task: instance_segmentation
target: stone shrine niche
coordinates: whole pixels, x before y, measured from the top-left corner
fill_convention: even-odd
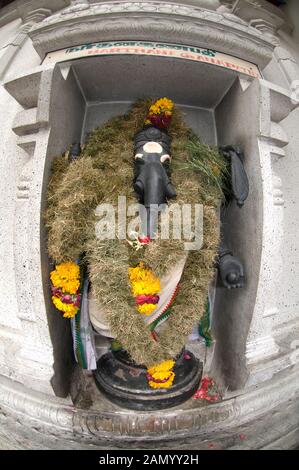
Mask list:
[[[297,63],[290,53],[290,25],[280,11],[268,2],[195,0],[160,2],[101,2],[90,0],[42,0],[47,9],[39,9],[17,34],[18,48],[12,44],[1,51],[5,56],[0,72],[5,81],[1,96],[8,107],[3,130],[4,169],[11,176],[5,187],[7,204],[4,213],[11,217],[7,242],[12,256],[2,278],[5,293],[6,277],[16,293],[7,300],[0,332],[1,404],[15,422],[20,412],[31,427],[39,423],[49,442],[61,435],[60,445],[88,448],[110,441],[151,441],[151,445],[188,436],[189,442],[208,446],[207,435],[214,443],[216,434],[266,417],[272,432],[263,437],[255,432],[250,441],[265,446],[294,442],[294,426],[297,386],[298,340],[297,297],[288,278],[296,279],[296,239],[297,111],[294,96],[299,75]],[[213,299],[212,332],[215,340],[209,349],[202,342],[194,353],[203,361],[204,372],[212,376],[227,389],[224,401],[203,408],[198,400],[181,405],[179,414],[174,408],[155,413],[150,412],[134,413],[122,407],[121,413],[97,390],[93,376],[80,373],[74,362],[69,324],[52,306],[49,287],[50,266],[46,250],[46,235],[41,216],[44,210],[52,160],[76,142],[84,143],[88,132],[118,114],[124,114],[135,100],[148,95],[169,96],[182,111],[187,123],[205,143],[220,146],[238,144],[244,153],[244,162],[250,185],[250,192],[242,210],[233,204],[222,217],[223,229],[227,243],[245,266],[245,287],[229,291],[218,285]],[[255,80],[217,66],[169,58],[143,56],[78,58],[72,61],[54,64],[42,61],[50,51],[87,45],[93,41],[158,41],[175,44],[179,36],[181,44],[205,47],[249,61],[258,66],[263,76]],[[96,339],[99,354],[107,351],[107,344],[99,334]],[[2,432],[14,439],[19,430],[5,425]],[[282,416],[287,432],[281,437]],[[39,1],[25,3],[29,8]],[[13,296],[13,309],[9,303]]]
[[[280,156],[287,141],[280,131],[279,123],[294,107],[283,89],[273,86],[268,82],[252,80],[220,67],[196,62],[159,57],[140,57],[132,55],[84,58],[60,64],[42,66],[28,75],[8,82],[6,88],[26,110],[16,122],[15,131],[19,136],[19,145],[30,153],[29,168],[37,158],[40,173],[33,176],[37,180],[35,202],[41,197],[41,204],[34,210],[43,211],[52,158],[63,152],[74,142],[85,143],[86,135],[95,127],[101,125],[113,116],[125,113],[136,99],[148,96],[170,96],[183,112],[187,123],[206,144],[223,146],[232,143],[240,145],[245,155],[245,166],[252,190],[242,211],[232,208],[228,212],[223,224],[233,250],[241,259],[245,266],[246,288],[232,293],[217,288],[212,319],[212,327],[216,341],[212,354],[206,356],[207,365],[219,374],[226,386],[237,388],[245,384],[249,373],[249,364],[255,363],[254,354],[271,357],[277,353],[277,346],[273,337],[269,320],[262,315],[265,298],[258,285],[262,282],[260,271],[263,254],[261,242],[265,228],[262,209],[267,192],[262,188],[265,183],[262,174],[263,169],[258,162],[274,150]],[[70,343],[61,342],[62,331],[69,326],[57,318],[49,301],[48,279],[49,271],[45,245],[45,234],[41,226],[39,233],[41,237],[41,248],[39,239],[35,239],[37,253],[41,253],[42,261],[41,270],[50,330],[49,346],[53,344],[55,374],[52,382],[60,384],[55,391],[59,396],[67,394],[72,366]],[[280,228],[277,224],[276,253],[271,269],[275,271],[279,265],[280,241]],[[279,210],[269,199],[269,207],[273,207],[273,216],[280,220]],[[276,292],[275,275],[267,288],[271,299],[270,291]],[[269,167],[267,181],[271,185],[273,169]],[[39,325],[45,338],[43,319]],[[267,307],[270,312],[275,310],[275,299],[274,304]],[[40,284],[40,275],[37,271],[36,283]],[[29,133],[36,129],[40,129],[39,133]],[[252,252],[256,261],[252,265]],[[260,348],[255,351],[256,340]],[[24,231],[28,226],[24,219]],[[122,77],[117,82],[114,77]],[[221,310],[229,313],[221,315]],[[225,315],[231,320],[227,323]],[[264,136],[260,144],[260,135]],[[264,97],[262,104],[259,97]],[[176,80],[169,81],[170,76]]]
[[[260,188],[261,176],[256,163],[259,158],[258,139],[259,94],[263,88],[257,81],[245,80],[233,72],[214,66],[186,61],[154,57],[110,56],[85,59],[51,66],[32,75],[31,80],[36,82],[36,88],[33,92],[38,93],[37,112],[42,126],[48,125],[37,137],[43,146],[43,179],[39,181],[42,198],[41,212],[44,206],[45,195],[52,158],[66,150],[74,141],[84,143],[87,133],[113,116],[126,112],[133,101],[144,96],[170,96],[183,112],[187,123],[203,141],[211,145],[226,145],[231,142],[241,145],[245,155],[245,166],[250,182]],[[262,197],[257,197],[257,192],[252,192],[242,211],[232,208],[235,213],[229,222],[228,235],[233,252],[239,256],[245,265],[246,287],[237,292],[226,292],[221,288],[217,289],[212,317],[212,328],[216,341],[206,358],[206,370],[214,369],[227,386],[239,387],[246,374],[246,361],[244,350],[254,310],[254,303],[248,300],[256,297],[261,256],[261,247],[258,241],[262,235]],[[41,228],[41,246],[43,282],[50,333],[54,354],[54,376],[52,381],[59,395],[67,393],[72,366],[70,338],[66,321],[59,319],[51,304],[49,294],[49,271],[45,245],[45,234]],[[229,310],[231,328],[226,324],[223,310]],[[16,91],[16,83],[7,83],[7,90]],[[231,356],[227,358],[226,344],[231,346]],[[255,117],[248,126],[247,109],[250,115]],[[255,226],[248,226],[248,220],[256,220]],[[69,337],[69,341],[61,341],[65,334]],[[255,232],[255,237],[248,235],[251,229]],[[121,82],[113,80],[114,77],[122,77]],[[255,266],[250,262],[254,252]],[[175,77],[170,84],[168,76]],[[27,131],[22,138],[28,140]],[[154,80],[159,72],[159,81]],[[99,349],[103,346],[99,339]],[[234,357],[239,358],[236,364]],[[205,354],[203,346],[201,354]]]
[[[61,73],[68,83],[72,84],[70,76],[74,75],[85,102],[84,120],[80,131],[77,135],[77,139],[84,143],[88,133],[114,116],[127,112],[130,106],[136,99],[148,96],[170,96],[180,108],[188,125],[201,137],[204,142],[216,146],[218,142],[218,131],[216,123],[216,109],[221,109],[223,98],[233,88],[232,94],[243,93],[236,73],[216,67],[184,61],[184,68],[181,61],[154,57],[111,57],[84,58],[73,62],[56,65],[56,74]],[[97,334],[96,341],[99,354],[103,354],[110,344]],[[211,366],[215,344],[207,353],[207,362]],[[55,110],[54,101],[59,102],[61,89],[57,86],[56,99],[52,94],[53,110]],[[199,344],[201,359],[206,355],[204,343]],[[170,88],[169,76],[176,77]],[[114,77],[122,77],[121,82],[114,80]],[[248,103],[252,98],[252,94],[248,95]],[[57,142],[55,135],[53,131],[53,141]],[[159,72],[159,83],[155,78]],[[67,121],[67,127],[73,124]],[[220,122],[221,126],[229,124]],[[74,89],[69,96],[73,97]]]

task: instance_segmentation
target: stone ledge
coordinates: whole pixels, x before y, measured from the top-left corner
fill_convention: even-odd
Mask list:
[[[210,405],[203,405],[192,400],[179,407],[156,412],[134,412],[112,405],[103,398],[103,411],[91,410],[83,410],[72,406],[68,400],[56,399],[40,393],[33,392],[25,387],[2,376],[0,378],[0,410],[7,419],[20,420],[28,428],[39,429],[45,436],[49,434],[58,436],[63,435],[65,440],[74,439],[82,444],[95,444],[106,439],[111,442],[157,442],[165,440],[169,441],[186,438],[202,437],[216,430],[228,431],[234,427],[243,425],[261,416],[267,408],[269,415],[278,406],[284,407],[286,402],[292,397],[292,405],[299,400],[297,385],[297,378],[298,370],[292,369],[286,374],[281,374],[270,382],[265,383],[263,387],[252,387],[241,394],[228,394],[224,401]]]

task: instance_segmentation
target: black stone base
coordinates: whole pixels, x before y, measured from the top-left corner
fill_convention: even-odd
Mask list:
[[[202,373],[202,368],[201,364],[190,351],[182,353],[176,362],[174,367],[175,377],[172,387],[168,389],[154,389],[150,388],[146,376],[146,367],[132,363],[124,351],[114,352],[109,352],[102,356],[97,363],[97,369],[94,373],[95,382],[100,390],[113,402],[122,407],[131,409],[148,411],[171,407],[178,405],[189,399],[195,392],[198,388]]]

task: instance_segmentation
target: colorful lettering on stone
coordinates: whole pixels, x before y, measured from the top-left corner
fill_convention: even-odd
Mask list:
[[[194,46],[173,44],[137,41],[112,41],[110,42],[97,42],[79,45],[56,51],[47,54],[43,62],[44,64],[68,61],[84,57],[112,55],[149,55],[163,57],[168,56],[174,58],[207,63],[213,65],[225,68],[255,78],[261,78],[261,73],[256,65],[244,60],[207,48],[201,48]]]

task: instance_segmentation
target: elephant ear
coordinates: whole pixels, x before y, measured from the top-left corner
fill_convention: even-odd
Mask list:
[[[221,149],[222,154],[230,161],[231,190],[231,194],[233,198],[235,198],[238,206],[242,207],[249,194],[249,184],[247,175],[243,164],[242,157],[243,157],[242,153],[238,147],[229,146]]]

